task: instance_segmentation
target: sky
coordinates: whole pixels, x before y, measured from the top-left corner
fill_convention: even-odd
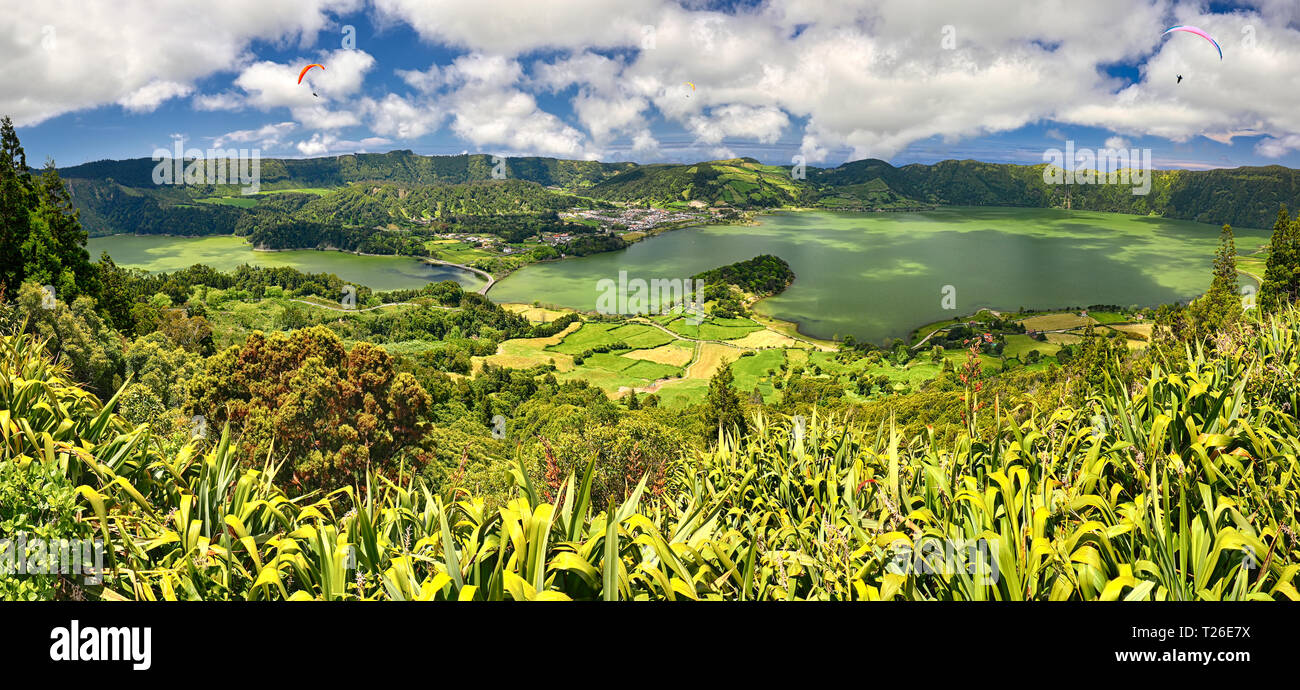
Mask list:
[[[12,116],[32,165],[52,157],[61,167],[101,159],[146,158],[180,138],[185,148],[257,148],[264,157],[313,157],[407,149],[423,154],[487,153],[649,163],[696,161],[749,156],[771,164],[831,166],[869,157],[901,164],[957,159],[1036,164],[1053,148],[1150,148],[1154,167],[1199,169],[1274,164],[1300,167],[1300,1],[1044,0],[223,0],[0,0],[0,115]],[[1215,37],[1224,52],[1191,33],[1161,34],[1173,25],[1196,25]],[[298,71],[310,62],[323,64],[298,85]]]

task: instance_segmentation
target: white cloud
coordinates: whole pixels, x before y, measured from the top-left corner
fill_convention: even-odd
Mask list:
[[[374,58],[361,50],[339,50],[309,58],[300,58],[289,64],[266,61],[257,62],[246,67],[233,82],[246,93],[245,100],[251,106],[264,109],[277,107],[312,108],[335,101],[343,101],[360,90],[365,75],[375,64]],[[309,62],[321,63],[323,67],[310,70],[299,84],[298,78],[302,65]]]
[[[755,140],[761,143],[772,143],[778,140],[782,132],[789,123],[789,117],[778,108],[762,106],[729,105],[716,108],[706,115],[692,117],[688,123],[689,128],[693,131],[701,143],[710,144],[719,144],[727,137]]]
[[[371,149],[375,149],[388,146],[392,144],[390,140],[379,137],[364,138],[358,141],[344,140],[334,135],[328,133],[316,132],[309,139],[297,142],[295,146],[296,150],[305,157],[312,157],[325,155],[338,152],[366,152]]]
[[[1104,143],[1104,148],[1109,149],[1127,149],[1131,148],[1131,143],[1125,138],[1118,136],[1113,136],[1106,139]]]
[[[257,129],[253,129],[232,131],[214,138],[212,144],[214,148],[223,148],[229,144],[242,144],[253,143],[264,149],[279,148],[285,136],[294,131],[298,127],[295,122],[287,121],[269,124]]]
[[[422,102],[401,97],[394,94],[389,94],[381,100],[365,99],[362,104],[363,109],[369,116],[371,130],[380,135],[394,136],[400,139],[415,139],[437,130],[446,114],[430,100]]]
[[[244,107],[243,98],[238,94],[228,91],[215,94],[196,94],[191,101],[195,110],[206,111],[238,110]]]
[[[638,45],[643,39],[642,26],[652,25],[659,11],[669,4],[663,0],[571,0],[542,2],[535,0],[373,0],[381,19],[409,24],[425,40],[477,51],[511,56],[544,47],[579,49],[589,47],[612,47]]]
[[[1255,151],[1274,158],[1295,150],[1300,130],[1300,90],[1287,87],[1286,77],[1300,69],[1300,4],[1290,0],[1247,0],[1233,13],[1207,14],[1204,3],[1167,0],[983,0],[916,0],[767,2],[722,13],[706,2],[575,0],[372,0],[378,23],[407,23],[424,41],[469,50],[450,64],[394,70],[409,92],[362,94],[375,59],[364,51],[312,51],[316,33],[333,28],[337,13],[361,9],[363,0],[233,0],[198,6],[48,0],[14,15],[12,30],[0,35],[0,81],[0,109],[26,125],[66,112],[115,102],[133,111],[149,111],[169,99],[191,95],[196,80],[220,71],[236,74],[233,90],[192,96],[196,110],[285,109],[301,129],[328,132],[363,124],[382,139],[414,140],[445,127],[472,147],[580,157],[616,150],[652,156],[662,148],[651,127],[679,127],[696,138],[692,150],[727,153],[743,141],[797,148],[810,162],[837,163],[844,158],[891,157],[915,142],[938,138],[949,141],[1012,130],[1034,122],[1098,127],[1125,141],[1152,135],[1180,142],[1203,136],[1228,144],[1240,136],[1262,137]],[[254,40],[298,45],[302,59],[327,65],[298,88],[297,65],[259,60],[248,52]],[[1201,25],[1219,38],[1225,58],[1195,36],[1161,37],[1171,22]],[[1130,85],[1108,75],[1107,65],[1138,64],[1140,77]],[[537,98],[563,93],[572,115],[547,112]],[[322,135],[296,143],[312,151],[342,144]],[[53,48],[46,48],[46,25],[54,26]]]
[[[422,93],[430,93],[444,85],[445,80],[441,71],[435,63],[425,71],[415,70],[394,70],[397,75],[413,88]]]
[[[656,154],[659,150],[660,144],[648,129],[644,129],[637,132],[633,137],[633,141],[632,152],[645,155],[651,155]]]
[[[1300,149],[1300,134],[1293,134],[1275,138],[1267,138],[1261,141],[1256,145],[1255,150],[1259,155],[1269,158],[1277,158],[1295,150]]]
[[[331,22],[331,14],[359,9],[362,0],[223,0],[217,3],[169,3],[83,2],[75,0],[46,0],[4,10],[6,26],[0,37],[0,112],[10,114],[19,126],[30,126],[64,113],[116,103],[133,110],[150,110],[167,98],[187,93],[197,79],[237,68],[254,40],[308,43]]]
[[[472,54],[457,59],[443,71],[448,83],[454,85],[454,90],[440,99],[448,105],[452,119],[450,127],[453,132],[479,148],[502,147],[515,152],[528,152],[546,155],[588,157],[592,155],[586,148],[583,134],[554,115],[539,108],[535,98],[518,87],[524,72],[517,61],[498,56]]]
[[[120,98],[117,103],[127,110],[135,113],[152,112],[164,101],[188,95],[193,91],[189,85],[168,81],[153,81]]]

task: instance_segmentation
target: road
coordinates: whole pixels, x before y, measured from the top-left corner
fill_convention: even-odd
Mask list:
[[[486,279],[487,283],[476,292],[484,296],[492,288],[496,281],[492,275],[480,269],[466,265],[449,262],[436,259],[424,258],[425,263],[448,266],[457,268],[474,273]]]

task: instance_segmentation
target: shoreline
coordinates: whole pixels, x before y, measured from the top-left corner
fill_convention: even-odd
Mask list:
[[[981,209],[1000,208],[1022,209],[1029,208],[1076,213],[1102,213],[1133,217],[1146,217],[1140,214],[1045,207],[953,206],[936,205],[928,208],[890,209],[834,209],[810,207],[776,207],[744,211],[740,218],[723,222],[701,222],[665,228],[645,234],[628,243],[628,247],[615,251],[626,251],[631,245],[680,230],[732,225],[760,226],[762,217],[783,213],[797,213],[816,212],[861,215],[884,213],[917,213],[945,209],[977,208]],[[242,236],[229,234],[192,235],[116,233],[87,239],[99,239],[122,236],[149,237],[153,236],[192,239],[212,237],[240,237],[253,252],[331,251],[358,256],[402,258],[415,259],[426,265],[446,266],[473,273],[487,282],[475,292],[491,299],[488,292],[497,284],[520,270],[536,264],[560,263],[581,257],[566,257],[528,262],[497,276],[483,269],[424,256],[392,254],[373,254],[328,247],[269,249],[254,247]],[[777,326],[779,331],[789,329],[785,334],[793,338],[822,345],[836,345],[839,341],[802,331],[800,321],[780,318],[754,309],[767,298],[760,298],[750,305],[754,320],[763,319]],[[1257,290],[1262,284],[1262,278],[1239,267],[1237,272],[1253,281]],[[907,339],[918,330],[934,322],[924,322],[894,337]],[[552,306],[583,314],[591,312],[547,302]],[[543,302],[534,299],[530,304]],[[1183,220],[1158,216],[1170,220]],[[1063,307],[1056,311],[1069,311]]]

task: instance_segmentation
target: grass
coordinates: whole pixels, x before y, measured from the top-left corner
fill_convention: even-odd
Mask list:
[[[699,324],[691,324],[685,316],[677,316],[663,324],[666,328],[684,337],[702,340],[730,340],[743,337],[755,331],[762,330],[762,326],[747,318],[738,318],[726,319],[710,317]]]
[[[195,199],[197,203],[233,206],[241,208],[252,208],[258,204],[258,197],[249,195],[251,196],[231,197],[211,197]]]
[[[334,188],[292,188],[288,189],[282,189],[263,191],[258,196],[267,196],[275,194],[290,193],[313,194],[319,196],[324,196],[337,190]]]
[[[1082,341],[1082,336],[1068,333],[1047,333],[1046,336],[1049,343],[1060,345],[1067,345],[1076,344]]]
[[[914,345],[927,337],[935,331],[955,325],[963,321],[954,318],[927,324],[915,330],[915,338],[909,344]]]
[[[1141,324],[1130,324],[1110,326],[1115,330],[1119,331],[1125,334],[1126,338],[1137,340],[1150,341],[1153,326],[1149,323]]]
[[[741,357],[732,363],[731,369],[734,377],[734,388],[745,396],[757,387],[762,395],[765,402],[773,402],[779,398],[779,394],[767,372],[768,368],[779,372],[786,359],[785,351],[778,349],[769,349],[756,352],[753,356]]]
[[[505,303],[500,305],[506,310],[520,315],[531,322],[536,323],[549,323],[554,321],[569,312],[520,303]]]
[[[694,356],[694,345],[686,341],[676,340],[675,341],[653,348],[633,350],[623,355],[627,357],[681,367],[686,366]]]
[[[1004,354],[1009,358],[1015,358],[1023,362],[1025,356],[1032,350],[1037,350],[1042,356],[1054,356],[1060,349],[1060,344],[1035,340],[1026,335],[1016,334],[1010,334],[1005,336]],[[1048,334],[1049,338],[1054,334]]]
[[[684,379],[663,384],[655,393],[660,399],[660,406],[672,409],[679,409],[696,404],[702,400],[707,393],[709,384],[708,380],[690,379]]]
[[[1131,320],[1130,315],[1122,312],[1093,311],[1089,311],[1088,316],[1096,320],[1097,324],[1110,324],[1127,322]]]
[[[696,362],[692,364],[686,374],[688,378],[708,380],[724,365],[738,359],[743,351],[739,349],[716,343],[699,343],[699,356]]]
[[[1059,330],[1076,328],[1097,322],[1093,318],[1080,316],[1076,313],[1055,313],[1039,316],[1034,316],[1023,319],[1019,322],[1028,329],[1035,330]]]
[[[776,348],[811,348],[812,345],[783,334],[767,329],[752,332],[742,337],[730,341],[735,345],[757,349]]]
[[[425,243],[426,249],[432,252],[433,257],[439,260],[457,264],[470,265],[479,260],[489,258],[501,258],[501,254],[497,252],[478,248],[473,245],[455,240],[433,240]]]
[[[565,337],[562,342],[547,347],[548,350],[573,355],[579,354],[587,350],[622,342],[632,349],[644,349],[657,347],[672,341],[673,337],[649,325],[588,322],[582,324],[581,328]]]

